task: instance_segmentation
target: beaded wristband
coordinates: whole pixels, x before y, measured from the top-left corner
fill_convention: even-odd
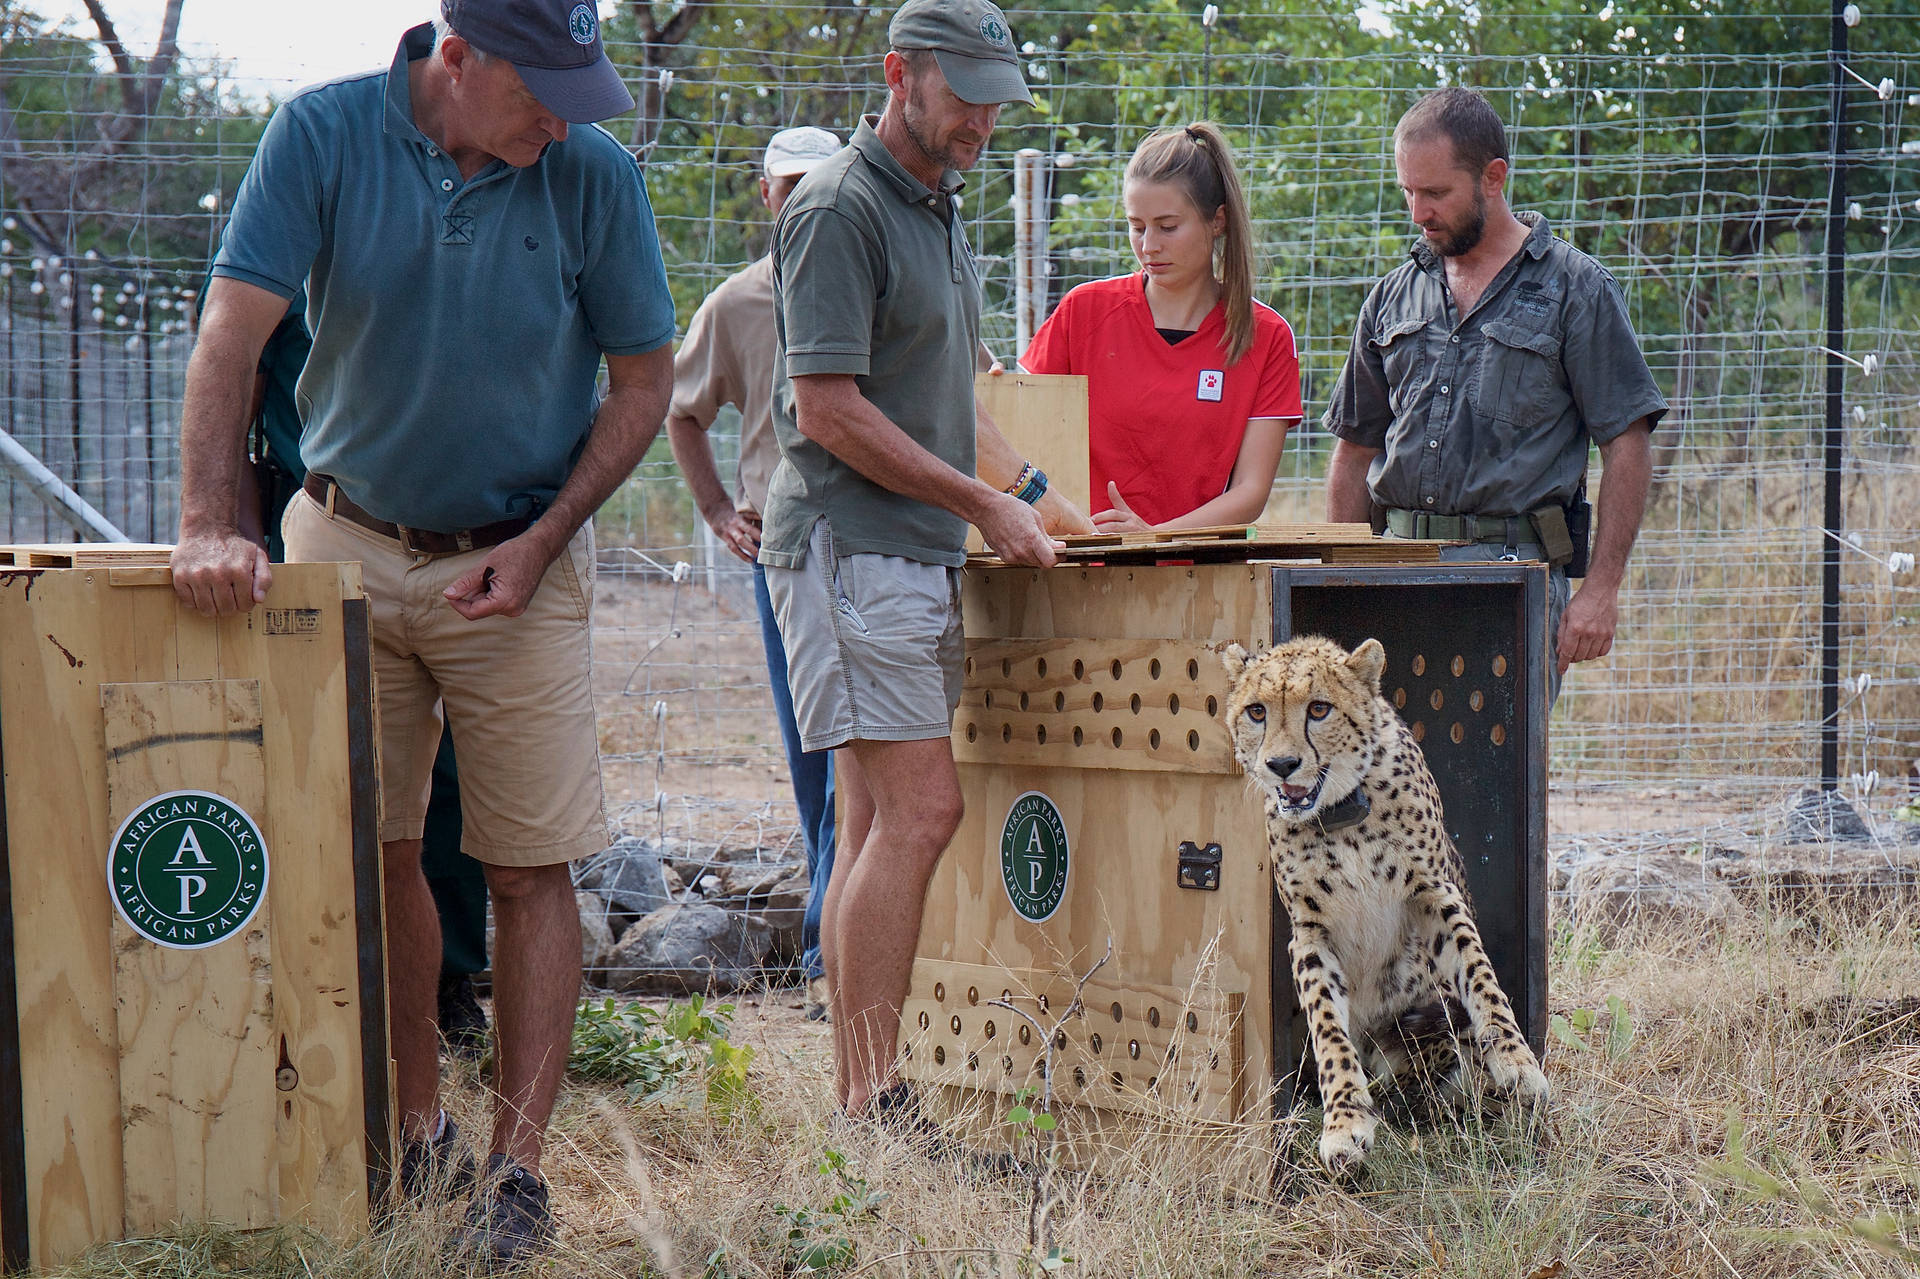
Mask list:
[[[1034,504],[1044,496],[1048,487],[1048,480],[1044,472],[1035,467],[1028,466],[1032,473],[1026,482],[1013,496],[1030,505]]]
[[[1036,471],[1035,465],[1029,461],[1024,463],[1022,468],[1015,480],[1002,491],[1012,495],[1017,495],[1029,484]]]

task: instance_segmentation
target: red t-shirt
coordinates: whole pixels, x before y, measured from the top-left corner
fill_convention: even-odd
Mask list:
[[[1030,373],[1086,375],[1089,379],[1090,513],[1109,508],[1108,481],[1116,483],[1130,508],[1152,525],[1189,513],[1227,490],[1249,419],[1299,417],[1302,413],[1298,362],[1291,327],[1274,309],[1255,301],[1253,344],[1237,365],[1225,366],[1225,305],[1217,305],[1194,334],[1172,345],[1157,331],[1144,295],[1144,276],[1135,274],[1084,284],[1070,291],[1040,328],[1020,362]]]

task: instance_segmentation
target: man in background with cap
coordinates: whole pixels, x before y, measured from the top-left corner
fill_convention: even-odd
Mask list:
[[[958,574],[969,522],[1008,563],[1050,566],[1056,558],[1045,517],[1033,504],[1048,496],[1044,477],[1025,466],[975,403],[972,387],[979,340],[980,285],[955,196],[986,146],[1004,102],[1031,102],[1005,16],[986,0],[907,0],[890,21],[884,113],[861,123],[850,145],[807,175],[779,215],[773,253],[777,335],[773,421],[783,457],[770,482],[760,557],[787,654],[797,721],[806,750],[834,748],[840,841],[820,932],[832,1001],[837,1103],[850,1115],[887,1121],[912,1120],[913,1095],[896,1075],[895,1044],[929,877],[961,818],[962,798],[948,734],[964,675]],[[1057,531],[1092,531],[1083,514],[1055,497]]]
[[[235,527],[242,436],[257,353],[304,282],[313,347],[299,383],[307,480],[282,521],[289,561],[361,561],[369,604],[381,739],[382,838],[392,1048],[402,1121],[399,1187],[408,1195],[458,1194],[475,1182],[475,1160],[437,1103],[436,981],[441,949],[436,913],[420,865],[423,820],[443,713],[459,745],[465,851],[484,863],[495,906],[495,1106],[491,1151],[457,1243],[488,1261],[515,1261],[544,1247],[553,1234],[540,1147],[567,1058],[581,978],[578,921],[567,862],[607,846],[588,665],[593,513],[628,474],[660,427],[670,389],[674,318],[648,200],[635,162],[605,130],[575,126],[631,110],[632,101],[602,49],[594,6],[582,0],[443,0],[443,22],[407,31],[389,69],[306,89],[277,108],[240,189],[215,269],[184,400],[181,531],[172,561],[176,594],[209,617],[244,612],[266,598],[272,575],[264,552]],[[604,356],[611,388],[596,406],[596,376]]]
[[[806,1014],[813,1021],[829,1015],[830,1002],[821,954],[820,918],[835,856],[832,752],[803,750],[787,680],[787,660],[757,556],[768,482],[780,455],[773,429],[771,401],[776,343],[772,259],[767,255],[724,281],[699,305],[675,359],[675,389],[666,424],[673,453],[707,525],[735,556],[753,565],[754,587],[773,700],[804,839],[809,883],[802,933],[802,964],[807,983]],[[828,130],[803,125],[775,133],[765,149],[759,186],[761,201],[775,218],[802,176],[840,150],[840,140]],[[718,472],[707,433],[722,406],[732,404],[742,413],[736,498],[730,498]]]

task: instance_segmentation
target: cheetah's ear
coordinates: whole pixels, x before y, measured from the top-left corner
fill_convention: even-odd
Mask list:
[[[1349,669],[1363,681],[1378,692],[1385,663],[1384,647],[1375,639],[1368,638],[1346,658]]]
[[[1223,662],[1231,678],[1237,680],[1244,672],[1255,656],[1238,643],[1230,643],[1220,650]]]

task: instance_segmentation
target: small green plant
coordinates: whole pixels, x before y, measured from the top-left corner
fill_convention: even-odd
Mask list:
[[[1028,1104],[1038,1091],[1032,1087],[1022,1087],[1015,1095],[1015,1104],[1009,1111],[1005,1121],[1007,1125],[1037,1136],[1057,1129],[1058,1123],[1054,1116],[1044,1111],[1035,1112]]]
[[[1553,1037],[1569,1047],[1581,1051],[1602,1051],[1611,1059],[1617,1059],[1625,1054],[1633,1036],[1631,1016],[1622,999],[1611,994],[1607,999],[1605,1011],[1581,1008],[1572,1010],[1567,1015],[1553,1014],[1549,1020],[1549,1030]],[[1604,1025],[1605,1039],[1596,1041],[1593,1032]]]
[[[661,1010],[613,999],[583,1003],[576,1014],[568,1063],[569,1072],[580,1078],[625,1085],[629,1099],[638,1105],[677,1098],[691,1076],[704,1080],[704,1104],[715,1114],[732,1115],[753,1102],[748,1076],[753,1049],[729,1042],[730,1020],[736,1009],[731,1003],[708,1005],[703,996],[694,995],[685,1003],[676,1002]]]
[[[866,1179],[852,1172],[844,1153],[827,1148],[816,1168],[834,1189],[824,1206],[817,1208],[776,1204],[773,1212],[787,1222],[787,1242],[791,1260],[790,1274],[817,1274],[850,1267],[858,1252],[850,1227],[856,1220],[875,1216],[890,1195],[872,1189]]]

